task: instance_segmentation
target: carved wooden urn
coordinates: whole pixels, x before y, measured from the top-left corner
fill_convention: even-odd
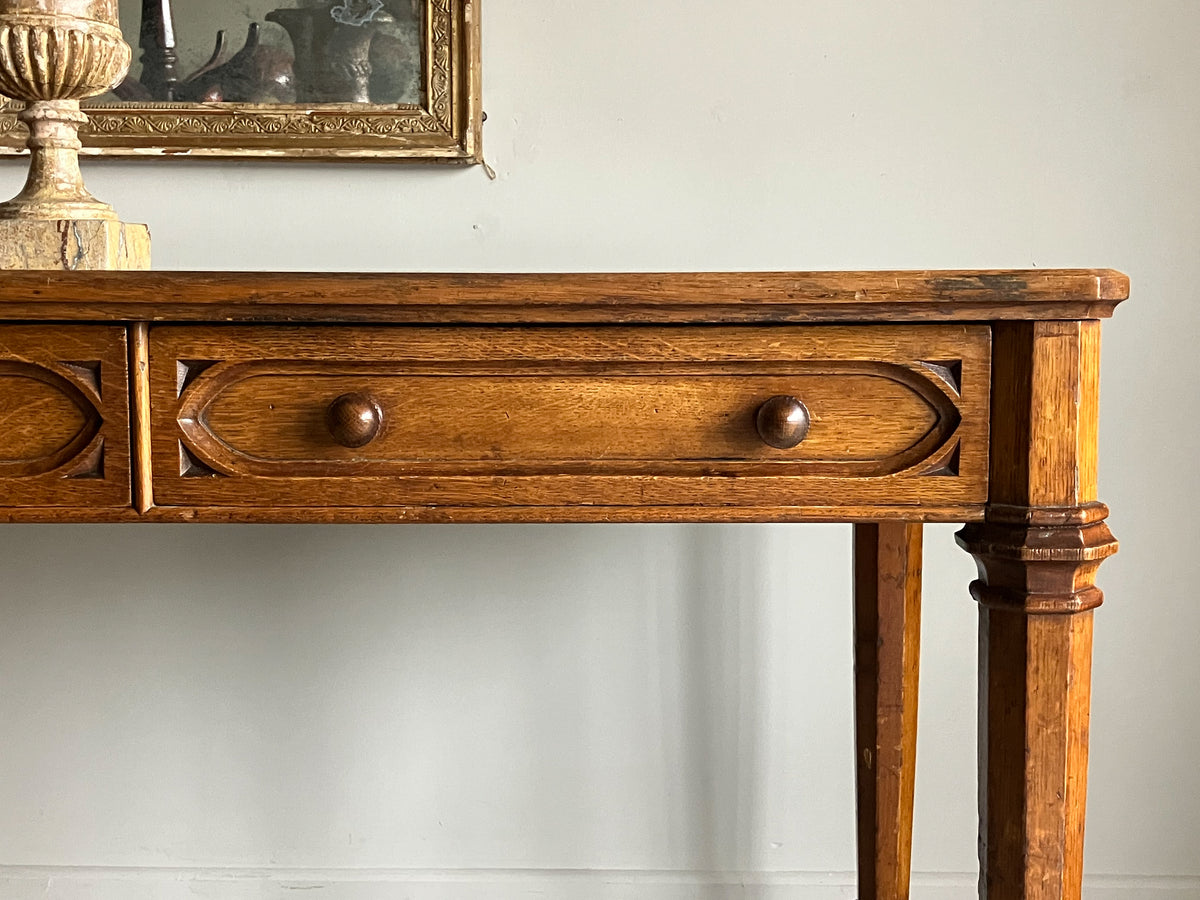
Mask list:
[[[33,154],[26,187],[14,199],[0,205],[0,219],[47,220],[117,220],[113,208],[91,196],[84,187],[78,163],[78,127],[87,120],[79,105],[80,101],[104,93],[124,79],[130,65],[131,51],[119,28],[117,0],[0,0],[0,93],[28,103],[19,116],[29,129],[28,146]]]

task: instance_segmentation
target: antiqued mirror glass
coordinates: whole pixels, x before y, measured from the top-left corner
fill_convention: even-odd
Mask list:
[[[111,92],[85,104],[90,121],[81,131],[85,154],[124,155],[435,159],[442,161],[480,161],[479,0],[120,0],[121,28],[134,53],[129,76]],[[9,102],[0,106],[0,153],[23,152],[26,133],[15,117],[19,106]]]
[[[121,0],[122,31],[136,54],[129,78],[115,92],[99,101],[140,103],[158,101],[288,104],[357,103],[386,104],[419,104],[422,91],[422,2],[416,0],[173,0]]]

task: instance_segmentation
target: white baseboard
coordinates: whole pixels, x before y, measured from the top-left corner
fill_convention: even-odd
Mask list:
[[[0,866],[0,900],[299,900],[581,900],[855,900],[852,873],[728,873],[530,870],[418,870],[342,869],[334,870],[35,867]],[[1084,900],[1200,900],[1200,878],[1094,876],[1088,879]],[[975,896],[975,876],[966,874],[917,874],[913,878],[913,900],[969,900]]]

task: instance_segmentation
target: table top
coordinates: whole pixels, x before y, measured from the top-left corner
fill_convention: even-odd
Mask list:
[[[1108,268],[1035,270],[705,273],[408,273],[192,272],[144,271],[110,272],[5,272],[0,278],[0,319],[38,321],[277,321],[480,324],[663,323],[758,324],[791,322],[1052,320],[1107,318],[1130,291],[1128,276]]]

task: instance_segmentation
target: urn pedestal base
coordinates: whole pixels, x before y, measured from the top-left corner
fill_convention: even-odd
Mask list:
[[[146,225],[94,219],[69,219],[49,220],[14,219],[0,221],[0,270],[28,269],[33,270],[130,270],[150,268],[151,244],[149,229]]]

